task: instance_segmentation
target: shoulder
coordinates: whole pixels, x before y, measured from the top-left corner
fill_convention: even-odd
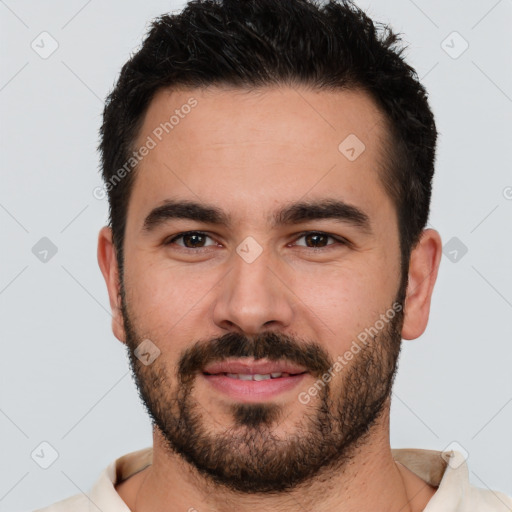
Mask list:
[[[392,449],[394,459],[421,478],[426,483],[437,489],[430,498],[424,512],[439,512],[443,511],[464,512],[512,512],[512,498],[504,493],[490,488],[480,488],[470,482],[469,477],[469,470],[466,459],[466,455],[456,450],[446,450],[442,451],[406,448],[406,449]]]
[[[509,496],[497,490],[485,489],[470,485],[468,500],[471,505],[470,511],[481,512],[512,512],[512,497]]]
[[[89,501],[87,497],[83,494],[78,494],[73,496],[69,497],[46,507],[38,509],[32,512],[87,512],[89,512]]]

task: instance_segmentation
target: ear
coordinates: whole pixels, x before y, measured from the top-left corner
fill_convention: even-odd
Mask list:
[[[402,338],[410,340],[418,338],[425,330],[428,322],[431,299],[439,268],[442,252],[442,242],[439,233],[432,229],[425,229],[422,233],[418,243],[411,253],[408,276],[409,280],[406,293],[404,321],[402,331]]]
[[[97,257],[100,268],[106,283],[109,296],[110,305],[112,312],[112,330],[117,339],[124,343],[126,339],[123,319],[121,311],[121,302],[120,285],[118,264],[115,249],[112,238],[112,229],[105,225],[99,232],[98,241]]]

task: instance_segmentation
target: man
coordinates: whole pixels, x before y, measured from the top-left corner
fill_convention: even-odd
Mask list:
[[[100,231],[97,257],[109,291],[115,336],[127,346],[134,378],[154,425],[153,447],[123,456],[108,467],[87,497],[79,494],[44,511],[87,510],[147,512],[280,510],[328,511],[512,511],[512,499],[499,492],[472,487],[461,453],[411,449],[391,450],[389,438],[390,396],[402,339],[415,339],[425,331],[443,245],[437,231],[427,228],[437,133],[425,90],[395,47],[399,38],[388,28],[379,33],[369,18],[349,2],[314,4],[305,0],[191,1],[181,14],[157,19],[139,52],[126,63],[105,107],[100,146],[103,175],[110,206],[110,225]]]

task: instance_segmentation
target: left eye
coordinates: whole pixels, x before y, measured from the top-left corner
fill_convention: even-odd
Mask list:
[[[296,243],[296,245],[303,246],[310,248],[321,248],[333,245],[332,243],[328,243],[329,240],[337,242],[342,243],[344,242],[340,239],[336,238],[323,232],[308,232],[301,235],[297,240],[304,239],[304,244]]]

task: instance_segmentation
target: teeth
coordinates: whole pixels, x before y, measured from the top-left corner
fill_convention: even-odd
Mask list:
[[[256,374],[254,375],[253,376],[253,380],[258,381],[271,379],[271,375],[269,374],[261,375],[263,374]]]
[[[288,377],[290,374],[282,372],[274,372],[276,373],[264,374],[242,374],[226,373],[226,377],[247,381],[253,380],[255,381],[259,381],[277,378],[282,377]]]

